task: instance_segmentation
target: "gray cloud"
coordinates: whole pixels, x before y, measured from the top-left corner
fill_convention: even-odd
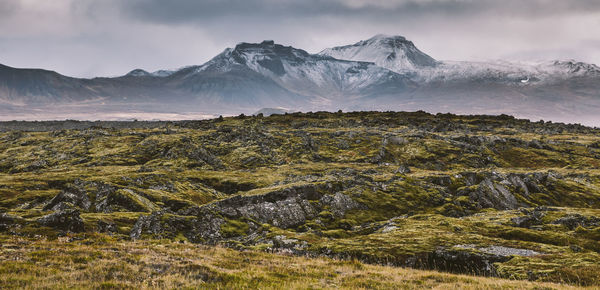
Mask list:
[[[4,13],[7,13],[15,10],[18,6],[19,2],[11,1],[0,1],[0,13],[2,13],[2,15],[7,15]]]
[[[396,19],[400,17],[417,18],[431,16],[445,16],[449,17],[458,16],[489,14],[514,17],[549,17],[557,15],[576,13],[594,13],[600,11],[600,1],[592,0],[557,1],[541,0],[480,0],[476,1],[462,0],[391,0],[387,1],[359,0],[342,1],[306,0],[301,1],[283,0],[210,0],[206,1],[182,0],[163,1],[159,0],[133,0],[122,3],[124,10],[141,19],[152,21],[172,23],[191,22],[204,22],[222,19],[223,17],[262,18],[266,21],[270,19],[291,18],[310,18],[324,16],[348,16],[364,18],[376,18],[384,20]]]
[[[422,50],[438,59],[465,60],[478,60],[502,58],[520,59],[573,58],[589,62],[600,63],[600,32],[592,27],[600,27],[600,1],[594,0],[397,0],[208,0],[201,1],[191,0],[64,0],[42,1],[20,0],[0,0],[0,63],[21,67],[43,67],[73,76],[119,75],[137,67],[152,70],[203,63],[224,49],[242,41],[255,42],[266,39],[316,52],[327,47],[352,43],[379,33],[403,35],[412,40]]]

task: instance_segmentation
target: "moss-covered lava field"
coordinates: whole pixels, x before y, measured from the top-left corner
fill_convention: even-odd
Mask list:
[[[600,287],[600,129],[549,122],[532,122],[507,116],[463,116],[417,112],[373,112],[335,113],[322,112],[264,116],[240,116],[198,121],[162,122],[0,122],[0,288],[43,287],[142,287],[385,288],[454,287],[479,288],[558,288],[574,286]]]

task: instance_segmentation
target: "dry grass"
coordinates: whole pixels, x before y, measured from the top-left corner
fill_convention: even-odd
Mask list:
[[[141,241],[137,242],[117,241],[102,235],[90,235],[83,237],[62,237],[57,240],[35,239],[1,236],[2,245],[0,249],[0,288],[136,288],[160,288],[293,289],[332,288],[365,289],[410,289],[423,288],[446,289],[558,289],[575,287],[559,284],[541,283],[469,276],[365,264],[355,261],[340,261],[327,258],[310,258],[251,251],[237,251],[225,248],[157,241]]]

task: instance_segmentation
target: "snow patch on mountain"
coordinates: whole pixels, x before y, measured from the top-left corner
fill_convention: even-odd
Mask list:
[[[551,82],[563,80],[574,77],[596,76],[600,76],[600,68],[596,65],[573,61],[574,60],[561,61],[557,60],[553,61],[535,62],[512,62],[499,60],[497,61],[477,62],[463,61],[446,61],[440,62],[438,66],[430,68],[422,68],[414,71],[414,80],[418,82],[424,82],[443,81],[447,82],[454,81],[487,81],[501,83],[530,84],[534,84],[542,82]]]
[[[404,73],[409,72],[426,67],[435,67],[438,63],[436,60],[419,50],[412,42],[401,36],[391,36],[380,34],[369,39],[358,42],[354,44],[325,49],[319,53],[320,55],[329,56],[339,59],[347,60],[372,62],[377,65],[399,73]]]

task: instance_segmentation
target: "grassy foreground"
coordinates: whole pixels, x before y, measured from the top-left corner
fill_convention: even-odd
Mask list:
[[[68,236],[55,239],[29,239],[11,236],[1,236],[0,259],[0,288],[129,288],[217,288],[236,289],[251,288],[274,289],[347,288],[358,289],[403,289],[426,288],[449,289],[482,289],[486,288],[509,289],[576,289],[576,287],[559,284],[470,276],[386,266],[364,264],[355,260],[343,261],[326,258],[310,258],[253,251],[238,251],[226,248],[185,243],[174,243],[162,240],[150,240],[133,242],[116,240],[109,236],[93,234]]]

